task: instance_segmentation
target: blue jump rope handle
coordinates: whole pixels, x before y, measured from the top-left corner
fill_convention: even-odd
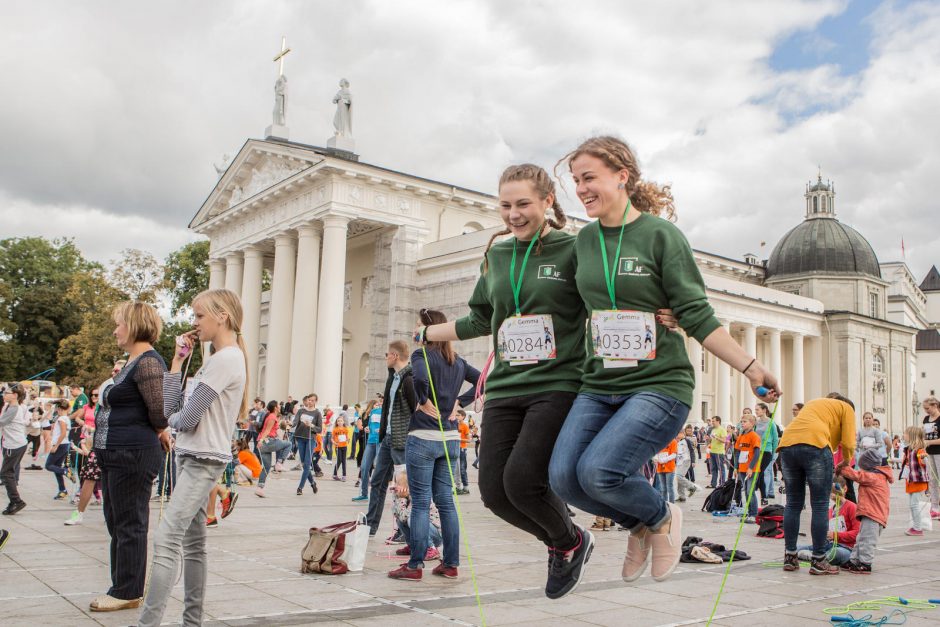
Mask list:
[[[906,599],[901,597],[898,597],[898,601],[902,604],[904,605],[908,605],[909,603],[910,602]]]
[[[834,615],[829,618],[832,623],[853,622],[857,619],[850,615]]]
[[[928,603],[940,605],[940,599],[930,599],[929,598]]]
[[[760,396],[766,396],[770,391],[770,389],[763,386],[759,386],[757,389],[757,394]]]

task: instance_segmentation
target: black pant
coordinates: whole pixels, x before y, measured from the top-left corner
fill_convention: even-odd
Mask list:
[[[771,465],[773,458],[773,453],[769,451],[764,451],[761,461],[760,470],[756,473],[759,477],[756,488],[760,493],[762,499],[774,498],[773,493],[767,494],[769,486],[769,483],[765,480],[764,471]]]
[[[30,455],[36,458],[38,451],[42,450],[41,449],[41,435],[37,434],[38,435],[27,435],[28,445],[31,445]]]
[[[342,466],[342,476],[346,478],[347,470],[347,457],[346,455],[347,447],[336,447],[336,458],[334,466],[334,477],[337,476],[340,466]]]
[[[389,482],[393,479],[394,465],[405,464],[404,449],[392,449],[391,444],[391,436],[386,436],[379,444],[375,459],[370,481],[369,500],[367,515],[367,520],[370,527],[370,533],[374,535],[377,531],[382,518]]]
[[[18,478],[18,470],[20,462],[26,451],[27,447],[26,445],[15,449],[2,448],[3,458],[2,467],[0,467],[0,476],[6,489],[9,500],[11,504],[21,503],[21,499],[17,489]]]
[[[111,539],[110,547],[111,587],[107,593],[116,599],[131,600],[143,597],[147,564],[147,538],[149,523],[149,502],[154,481],[165,454],[160,446],[141,449],[96,449],[96,455],[101,471],[101,479],[104,496],[104,516]]]
[[[508,523],[531,534],[548,546],[568,549],[577,542],[576,534],[565,504],[549,487],[548,466],[557,437],[577,395],[572,392],[550,392],[510,398],[487,400],[484,407],[485,428],[482,432],[480,459],[479,488],[484,505]]]

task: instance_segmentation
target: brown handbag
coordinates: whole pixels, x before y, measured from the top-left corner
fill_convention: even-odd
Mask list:
[[[346,548],[346,534],[355,530],[357,525],[356,521],[335,524],[321,528],[312,527],[309,531],[309,538],[301,554],[302,562],[301,573],[316,573],[332,575],[345,574],[348,570],[347,564],[343,559]]]

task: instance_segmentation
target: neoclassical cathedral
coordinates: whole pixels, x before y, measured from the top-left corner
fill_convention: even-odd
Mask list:
[[[230,288],[240,294],[245,308],[243,335],[249,350],[252,392],[271,400],[317,392],[323,404],[365,401],[383,389],[386,376],[384,354],[388,341],[409,338],[421,307],[441,308],[450,318],[465,315],[487,240],[502,226],[494,196],[370,164],[356,155],[350,127],[339,128],[324,148],[290,140],[285,125],[271,125],[265,139],[248,139],[230,162],[189,226],[210,240],[210,286]],[[881,263],[863,235],[838,220],[835,186],[819,177],[804,189],[804,219],[783,235],[766,261],[750,254],[739,260],[696,250],[695,254],[717,316],[742,345],[780,375],[784,398],[778,418],[787,423],[791,405],[838,389],[854,400],[859,411],[871,411],[895,434],[919,415],[919,400],[937,388],[940,357],[940,276],[935,268],[920,285],[903,262]],[[742,377],[690,340],[687,347],[698,376],[691,421],[716,414],[736,421],[743,408],[756,402]],[[458,351],[478,367],[484,364],[491,348],[488,338],[459,343]],[[586,222],[574,217],[568,227],[574,232]],[[794,201],[792,216],[797,223],[800,204]],[[348,113],[351,119],[351,94],[346,90]]]

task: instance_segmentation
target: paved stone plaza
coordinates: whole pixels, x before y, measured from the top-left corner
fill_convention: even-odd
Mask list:
[[[389,535],[393,517],[387,512],[379,535],[371,541],[365,572],[335,577],[300,575],[300,555],[309,527],[353,519],[362,508],[352,502],[354,478],[345,483],[321,480],[319,495],[294,495],[299,473],[287,472],[268,483],[266,500],[244,487],[234,514],[209,532],[210,573],[207,606],[207,625],[398,625],[481,624],[464,550],[460,580],[450,581],[431,576],[427,568],[424,581],[417,583],[389,580],[385,573],[401,561],[382,540]],[[473,474],[472,494],[461,500],[487,624],[552,625],[704,625],[721,581],[724,566],[681,564],[669,582],[655,583],[647,575],[630,586],[618,577],[626,542],[625,532],[601,532],[584,581],[576,593],[556,602],[543,597],[546,555],[540,544],[492,516],[481,504]],[[126,625],[136,622],[137,610],[105,614],[89,614],[88,602],[108,588],[108,540],[100,507],[91,506],[81,527],[62,526],[72,507],[52,500],[55,480],[47,471],[22,471],[21,488],[29,505],[23,512],[0,522],[13,533],[0,557],[0,599],[3,625]],[[753,556],[752,561],[735,563],[713,625],[798,625],[829,622],[822,608],[891,595],[922,599],[940,596],[940,529],[915,539],[903,535],[908,516],[903,485],[893,486],[891,525],[882,536],[873,576],[810,577],[805,570],[791,574],[761,565],[762,561],[781,560],[783,540],[757,539],[749,526],[739,548]],[[738,524],[700,512],[701,492],[685,504],[685,534],[731,545]],[[940,624],[939,610],[911,612],[907,625]],[[168,606],[166,621],[180,620],[182,590],[178,585]],[[151,530],[155,528],[160,506],[151,511]],[[578,512],[576,521],[590,525],[591,517]],[[878,619],[890,610],[871,612]]]

